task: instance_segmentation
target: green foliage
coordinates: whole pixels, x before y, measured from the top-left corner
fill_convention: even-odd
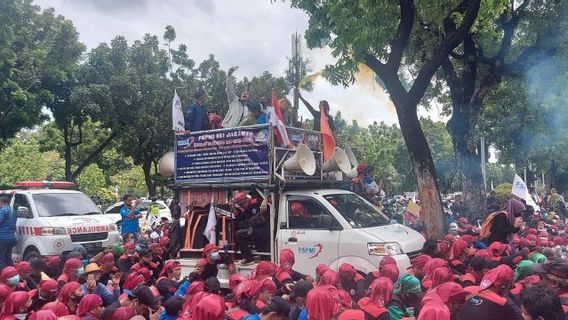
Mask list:
[[[100,191],[105,188],[106,184],[105,177],[102,169],[101,169],[95,164],[91,164],[84,169],[81,174],[77,179],[77,183],[80,190],[89,195],[94,196],[99,196]]]
[[[144,173],[141,167],[135,166],[128,170],[120,172],[116,174],[111,177],[111,182],[113,186],[118,187],[118,192],[119,196],[126,194],[131,194],[136,197],[143,196],[147,195],[147,189],[144,183]]]
[[[510,183],[502,183],[497,186],[496,186],[494,190],[496,194],[496,196],[499,200],[500,203],[504,203],[512,197],[512,193],[511,192],[512,188],[512,184]]]
[[[63,176],[63,161],[56,152],[51,151],[41,152],[36,133],[23,133],[18,136],[9,140],[7,146],[0,153],[0,185],[9,186],[14,186],[16,181],[33,180],[39,181],[48,180],[62,180]]]

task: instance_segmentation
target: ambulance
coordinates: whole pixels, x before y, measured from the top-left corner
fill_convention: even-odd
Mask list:
[[[164,176],[174,178],[173,188],[178,202],[186,213],[187,231],[181,261],[187,272],[191,271],[201,256],[203,246],[211,241],[237,261],[242,257],[235,244],[234,236],[236,229],[231,200],[236,193],[244,191],[270,203],[266,223],[270,224],[266,242],[253,244],[251,248],[257,260],[269,260],[278,264],[278,254],[283,249],[291,249],[296,256],[294,270],[315,277],[316,266],[321,263],[337,270],[341,263],[350,263],[361,272],[366,273],[377,270],[380,261],[386,256],[394,257],[401,272],[406,272],[412,258],[420,254],[425,240],[421,234],[406,226],[394,223],[377,208],[365,199],[350,191],[351,179],[357,175],[355,156],[344,149],[336,147],[331,158],[324,162],[321,133],[297,128],[285,128],[290,143],[282,143],[282,133],[275,134],[275,128],[270,125],[255,126],[196,132],[176,137],[175,152],[164,155],[160,162],[160,173]],[[204,231],[213,214],[216,222],[214,239],[204,237]],[[236,263],[235,267],[240,274],[248,275],[256,265]],[[219,277],[222,285],[226,286],[229,275],[227,270],[220,270]],[[306,211],[300,216],[293,212],[292,207],[300,204]]]
[[[101,212],[98,206],[84,193],[71,189],[75,187],[74,183],[62,181],[24,181],[16,183],[16,189],[0,191],[0,195],[8,195],[12,197],[11,204],[13,212],[17,214],[17,244],[13,251],[13,256],[16,261],[22,260],[31,261],[46,256],[65,256],[80,244],[91,254],[95,254],[108,246],[121,243],[121,237],[115,224]]]

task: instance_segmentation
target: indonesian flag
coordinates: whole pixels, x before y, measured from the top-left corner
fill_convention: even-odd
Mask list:
[[[216,227],[217,221],[215,212],[214,199],[214,193],[213,193],[210,206],[207,223],[204,232],[205,237],[209,240],[209,243],[214,244],[216,244]]]
[[[268,113],[269,121],[276,130],[275,131],[276,138],[281,146],[286,147],[290,145],[290,141],[286,130],[284,122],[284,118],[281,111],[279,106],[278,101],[276,94],[276,91],[273,87],[272,92],[272,102],[273,110],[269,110]]]
[[[322,136],[323,144],[323,160],[326,161],[332,158],[334,152],[335,146],[335,140],[331,130],[329,126],[328,119],[327,115],[320,109],[320,128]]]

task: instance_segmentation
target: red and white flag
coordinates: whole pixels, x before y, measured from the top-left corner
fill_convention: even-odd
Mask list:
[[[272,109],[267,111],[270,124],[275,128],[275,132],[276,138],[281,146],[286,147],[291,144],[288,136],[284,122],[284,119],[278,103],[278,100],[276,96],[276,91],[273,87],[272,92]]]

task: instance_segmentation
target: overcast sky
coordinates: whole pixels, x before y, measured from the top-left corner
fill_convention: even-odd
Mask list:
[[[102,42],[107,42],[117,35],[124,35],[128,41],[139,39],[146,33],[157,34],[161,39],[166,25],[172,25],[177,32],[176,44],[184,43],[188,45],[188,52],[191,58],[198,62],[213,54],[225,70],[234,65],[239,67],[236,76],[255,76],[267,70],[276,75],[283,75],[287,65],[286,57],[290,55],[291,34],[297,31],[303,35],[308,23],[308,17],[302,11],[290,8],[289,3],[276,2],[271,4],[269,0],[35,0],[42,8],[54,7],[58,13],[73,21],[80,34],[80,38],[90,49]],[[303,95],[316,106],[318,101],[324,99],[329,101],[333,113],[340,110],[348,120],[356,119],[364,126],[375,121],[384,121],[390,124],[397,122],[395,111],[387,95],[373,80],[371,72],[362,72],[358,77],[358,83],[347,89],[331,85],[321,78],[316,80],[313,91]],[[334,62],[329,49],[304,50],[302,54],[310,60],[314,71],[321,70],[325,65]],[[309,114],[303,105],[299,112],[305,118]]]

